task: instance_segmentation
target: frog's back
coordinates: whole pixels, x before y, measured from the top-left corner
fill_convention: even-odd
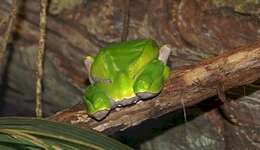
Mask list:
[[[138,61],[138,59],[142,59],[141,58],[145,48],[146,49],[152,54],[155,52],[153,51],[158,51],[158,48],[156,44],[153,40],[149,39],[144,39],[140,40],[135,40],[119,43],[114,43],[109,45],[109,46],[102,49],[100,50],[103,51],[104,51],[106,59],[109,61],[107,62],[114,62],[115,67],[119,70],[117,71],[123,71],[129,68],[129,65],[133,63],[134,62]],[[150,57],[156,57],[154,55]]]
[[[150,61],[158,57],[158,48],[154,40],[148,39],[144,39],[142,40],[135,40],[119,43],[115,43],[111,44],[104,48],[102,48],[95,58],[91,68],[91,74],[94,74],[94,80],[98,81],[100,79],[113,79],[118,72],[124,72],[130,74],[131,77],[139,70]]]

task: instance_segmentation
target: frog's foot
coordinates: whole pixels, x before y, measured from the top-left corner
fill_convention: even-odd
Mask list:
[[[90,85],[85,92],[85,94],[83,98],[87,109],[87,111],[89,115],[97,120],[102,120],[109,112],[112,108],[112,104],[111,100],[102,89],[99,84],[93,84],[95,85]]]
[[[161,60],[165,65],[167,63],[169,56],[171,52],[171,49],[170,45],[164,45],[160,48],[159,53],[159,58],[157,59]]]
[[[112,106],[110,105],[104,106],[106,105],[100,106],[100,104],[92,103],[90,101],[86,101],[85,99],[85,103],[87,108],[87,112],[89,116],[99,121],[105,118],[109,113],[112,108]]]
[[[140,77],[139,80],[136,81],[134,88],[135,94],[141,99],[147,99],[152,98],[156,96],[160,93],[162,86],[164,82],[163,78],[159,76],[158,75],[158,79],[151,79],[150,77],[146,76],[142,77]]]
[[[166,66],[161,61],[157,60],[153,62],[146,66],[143,71],[137,78],[134,84],[134,91],[136,95],[142,99],[146,99],[151,98],[155,96],[160,93],[161,90],[165,80],[166,76],[164,72],[165,72]]]
[[[101,120],[105,118],[109,113],[109,111],[107,110],[102,110],[93,114],[90,115],[95,118],[97,120]]]
[[[132,104],[137,103],[137,102],[140,98],[138,96],[134,96],[136,97],[128,98],[124,99],[120,101],[114,103],[114,107],[120,106],[118,107],[125,106]]]
[[[157,93],[141,92],[135,94],[142,99],[147,99],[155,97],[159,94],[159,92]]]
[[[151,98],[155,96],[160,93],[161,90],[165,81],[168,76],[168,72],[169,72],[167,67],[163,62],[159,60],[155,60],[147,66],[137,78],[133,86],[135,94],[141,98],[142,99],[146,99]]]
[[[93,78],[92,77],[90,71],[91,73],[91,67],[94,60],[92,57],[88,56],[87,56],[84,61],[84,64],[88,73],[89,80],[92,85],[94,82]]]

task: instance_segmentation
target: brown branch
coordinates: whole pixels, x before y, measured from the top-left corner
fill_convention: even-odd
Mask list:
[[[13,0],[11,13],[10,14],[9,23],[7,27],[7,29],[3,37],[3,39],[0,44],[1,48],[0,46],[0,75],[4,74],[3,73],[4,68],[5,64],[5,58],[4,60],[6,53],[6,48],[11,35],[12,31],[13,30],[16,18],[17,10],[17,0]],[[3,21],[3,22],[1,22],[2,24],[5,20],[5,17]]]
[[[184,68],[180,70],[173,70],[170,78],[166,83],[164,88],[159,96],[153,99],[142,102],[135,105],[123,108],[120,110],[113,110],[106,119],[98,122],[88,117],[85,111],[84,105],[80,104],[66,110],[59,112],[50,118],[50,120],[61,122],[65,122],[77,125],[86,128],[92,128],[99,131],[106,132],[112,132],[126,129],[132,126],[135,126],[146,120],[158,117],[182,107],[181,100],[182,99],[186,106],[191,106],[217,94],[217,88],[220,82],[224,86],[223,89],[227,90],[231,88],[250,83],[260,78],[260,41],[252,45],[242,47],[223,54],[215,58],[210,59],[189,68]]]
[[[37,118],[38,117],[42,117],[42,97],[42,88],[43,70],[43,66],[44,56],[45,46],[46,28],[46,19],[47,13],[46,15],[48,0],[41,0],[41,4],[40,19],[40,31],[39,48],[37,57],[37,61],[36,82],[36,107],[35,109]]]

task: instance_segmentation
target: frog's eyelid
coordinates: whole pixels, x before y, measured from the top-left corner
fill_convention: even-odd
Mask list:
[[[159,55],[158,59],[161,60],[165,65],[167,63],[169,56],[171,52],[171,48],[170,45],[164,45],[160,48],[159,53]]]

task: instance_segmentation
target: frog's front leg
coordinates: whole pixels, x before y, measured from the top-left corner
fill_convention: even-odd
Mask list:
[[[165,81],[168,77],[170,73],[170,69],[169,68],[166,64],[171,51],[170,47],[167,45],[165,45],[160,48],[160,51],[158,59],[154,60],[146,66],[145,67],[138,76],[135,81],[134,86],[134,91],[138,97],[142,98],[140,99],[145,99],[153,97],[157,95],[161,90],[163,86]]]
[[[109,112],[112,108],[113,106],[112,102],[105,92],[101,85],[104,83],[96,83],[91,85],[85,90],[84,100],[85,104],[88,111],[88,114],[98,120],[102,120]]]

